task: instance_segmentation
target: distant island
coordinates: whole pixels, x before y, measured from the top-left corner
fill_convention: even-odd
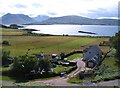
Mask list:
[[[98,34],[96,33],[90,32],[82,31],[77,31],[80,33],[92,34]]]

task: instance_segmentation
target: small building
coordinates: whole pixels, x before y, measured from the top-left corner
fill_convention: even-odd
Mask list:
[[[102,52],[100,48],[96,45],[91,45],[93,46],[90,46],[87,48],[83,50],[83,59],[86,63],[86,67],[92,68],[99,64],[101,60],[102,56]]]
[[[52,56],[52,59],[61,59],[61,57],[57,54],[52,54],[51,58]]]
[[[42,54],[37,54],[36,57],[40,59],[44,59],[45,58],[45,54],[41,53]]]

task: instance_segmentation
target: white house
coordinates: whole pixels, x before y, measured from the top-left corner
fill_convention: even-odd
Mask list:
[[[90,68],[92,68],[100,63],[100,61],[102,57],[102,52],[100,48],[96,45],[91,45],[93,46],[90,46],[87,48],[83,50],[83,59],[86,63],[86,66]]]

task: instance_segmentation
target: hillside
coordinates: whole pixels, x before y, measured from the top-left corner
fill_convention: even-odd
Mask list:
[[[76,16],[72,15],[74,16],[70,16],[56,17],[50,18],[46,20],[41,22],[33,23],[31,24],[70,24],[83,25],[118,25],[118,20],[114,19],[93,19],[79,16]]]
[[[2,23],[0,24],[8,24],[6,25],[15,24],[34,24],[32,25],[40,24],[44,24],[46,25],[51,24],[49,25],[54,24],[68,24],[83,25],[118,25],[118,20],[116,19],[93,19],[80,16],[73,15],[58,17],[51,17],[44,15],[39,15],[36,17],[32,18],[27,15],[21,14],[11,14],[9,13],[5,15],[0,18],[1,20],[2,18]]]
[[[39,22],[41,22],[50,18],[49,16],[43,15],[38,15],[37,17],[33,17],[33,19]]]
[[[1,17],[2,21],[2,24],[8,24],[6,25],[15,24],[23,24],[28,23],[35,22],[35,20],[31,18],[27,15],[21,14],[12,14],[8,13],[6,14]]]

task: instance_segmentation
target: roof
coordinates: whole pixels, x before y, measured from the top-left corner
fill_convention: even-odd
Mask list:
[[[83,50],[83,52],[86,52],[92,49],[96,50],[97,52],[98,50],[101,51],[101,49],[96,45],[92,45]]]

